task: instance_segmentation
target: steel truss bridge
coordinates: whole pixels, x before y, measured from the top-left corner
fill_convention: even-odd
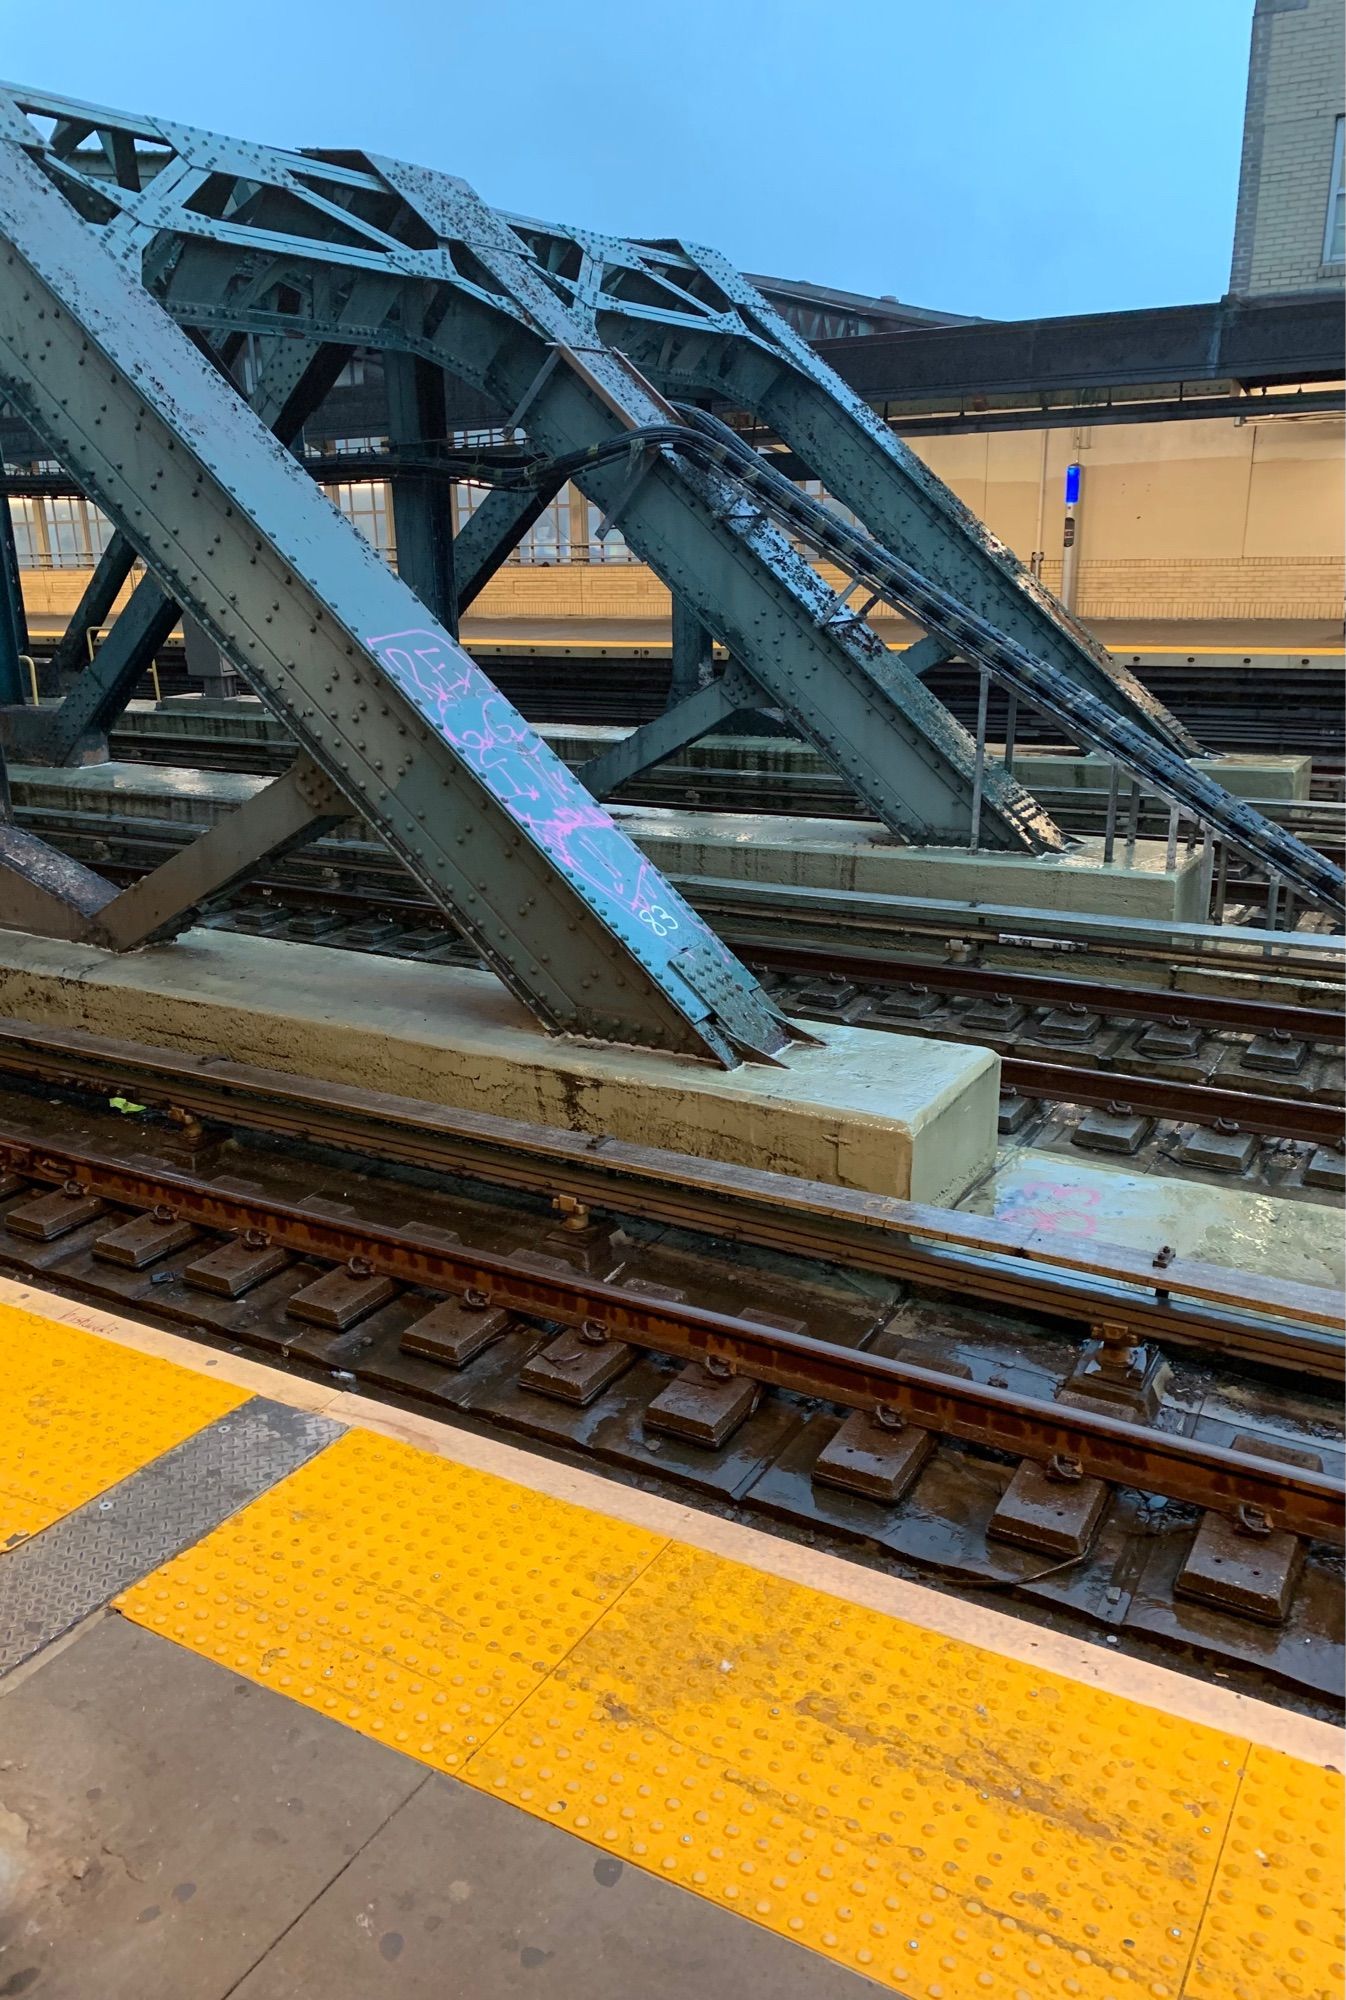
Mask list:
[[[367,822],[547,1029],[736,1061],[779,1057],[799,1032],[603,810],[600,798],[742,709],[774,708],[833,764],[862,804],[901,841],[1051,854],[1066,838],[985,742],[986,691],[993,682],[1113,759],[1117,771],[1256,863],[1276,887],[1342,913],[1341,871],[1221,789],[1191,761],[1201,746],[1067,614],[723,257],[684,242],[631,242],[501,215],[457,177],[366,153],[288,151],[0,85],[0,390],[116,528],[59,650],[74,667],[140,558],[146,570],[106,641],[59,705],[23,706],[25,632],[9,513],[0,506],[0,732],[11,756],[60,765],[97,748],[179,616],[194,619],[295,738],[295,764],[230,819],[123,890],[11,824],[0,822],[0,924],[125,949],[181,930],[202,904],[353,812]],[[669,710],[573,776],[456,642],[458,617],[569,478],[668,586],[674,602],[674,683]],[[357,346],[382,349],[389,383],[398,574],[336,512],[288,447]],[[452,383],[491,399],[524,446],[470,461],[493,490],[454,538],[447,486],[466,466],[443,442]],[[855,517],[847,524],[707,413],[710,403],[746,412]],[[931,667],[956,656],[981,669],[983,727],[970,737],[922,682]],[[913,616],[927,635],[893,658],[865,620],[880,600]],[[840,565],[847,583],[834,589],[809,557]]]

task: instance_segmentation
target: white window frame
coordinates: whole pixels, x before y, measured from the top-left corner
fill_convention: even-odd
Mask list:
[[[1346,208],[1346,186],[1343,179],[1343,168],[1346,163],[1346,116],[1339,115],[1335,121],[1333,160],[1323,239],[1322,264],[1326,267],[1346,263],[1346,244],[1340,253],[1334,254],[1338,215]]]

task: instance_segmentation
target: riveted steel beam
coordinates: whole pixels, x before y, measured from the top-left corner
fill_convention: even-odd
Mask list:
[[[608,797],[624,783],[685,747],[758,698],[754,686],[731,665],[717,678],[705,684],[583,765],[577,775],[597,797]]]
[[[102,644],[82,661],[71,659],[72,635],[82,623],[85,646],[89,631],[102,624],[135,559],[135,549],[129,538],[117,532],[110,541],[61,644],[61,664],[83,666],[78,679],[57,708],[33,718],[16,718],[9,731],[25,757],[34,762],[62,765],[92,751],[99,754],[106,735],[180,619],[180,608],[152,574],[142,577]],[[273,338],[262,344],[262,361],[249,399],[260,417],[288,443],[324,397],[343,362],[342,350],[307,340]]]
[[[680,599],[674,598],[671,609],[671,653],[670,704],[683,700],[707,684],[713,674],[713,638],[707,627]]]
[[[966,733],[853,613],[835,617],[835,592],[731,481],[658,450],[640,450],[628,461],[579,468],[572,476],[689,611],[722,640],[773,703],[838,766],[876,815],[904,837],[930,842],[966,840],[974,790],[974,750]],[[445,314],[433,344],[447,366],[511,410],[527,398],[528,433],[553,456],[564,456],[669,419],[671,411],[630,364],[598,343],[583,311],[569,307],[546,280],[521,241],[462,180],[380,158],[371,163],[445,248],[469,242],[477,285]],[[986,845],[1046,849],[1064,844],[1050,819],[1022,788],[997,769],[984,785],[982,813]]]
[[[752,980],[318,488],[13,139],[0,140],[0,389],[133,543],[166,592],[196,618],[314,760],[547,1027],[735,1062],[743,1052],[776,1057],[793,1034]]]
[[[250,877],[261,864],[327,832],[350,812],[344,796],[306,755],[301,754],[292,768],[100,908],[88,931],[90,940],[122,951],[175,934],[202,906]]]
[[[1093,638],[923,463],[725,258],[706,247],[681,245],[690,272],[701,273],[728,310],[717,329],[703,320],[679,329],[645,318],[619,294],[599,314],[600,331],[638,361],[667,392],[684,396],[707,391],[755,415],[786,443],[879,540],[1048,664],[1056,666],[1128,720],[1142,722],[1171,748],[1195,755],[1200,747],[1152,695]]]

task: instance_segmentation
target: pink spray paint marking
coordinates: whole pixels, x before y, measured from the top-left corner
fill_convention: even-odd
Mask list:
[[[998,1213],[1041,1233],[1088,1237],[1097,1235],[1101,1218],[1094,1212],[1102,1198],[1100,1189],[1067,1182],[1034,1179],[1010,1191]]]
[[[364,641],[393,681],[505,808],[552,859],[581,880],[617,930],[628,931],[621,918],[634,919],[644,930],[632,939],[645,947],[662,944],[664,960],[688,944],[709,942],[714,935],[677,895],[472,660],[432,630],[409,630]]]

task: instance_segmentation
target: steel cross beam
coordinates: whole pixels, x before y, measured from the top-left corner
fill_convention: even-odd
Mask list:
[[[1186,755],[1200,747],[1128,670],[1114,659],[722,255],[702,246],[634,242],[520,222],[519,231],[560,284],[591,305],[597,336],[632,359],[662,392],[683,399],[710,397],[755,416],[787,444],[834,497],[850,508],[872,535],[984,618],[1133,722],[1140,722]]]
[[[854,616],[836,617],[835,596],[815,570],[731,483],[660,450],[573,475],[688,610],[719,638],[772,702],[846,774],[857,793],[892,830],[923,841],[966,841],[976,787],[974,746],[949,714]],[[469,242],[475,267],[511,311],[486,323],[467,296],[442,320],[432,346],[444,362],[510,409],[525,405],[528,434],[556,457],[671,419],[674,414],[627,361],[597,343],[588,313],[564,302],[511,231],[462,180],[378,158],[370,164],[450,256],[455,243]],[[987,846],[1060,847],[1061,835],[1027,793],[996,766],[982,781]]]
[[[503,979],[549,1028],[734,1061],[747,1052],[774,1058],[792,1035],[759,988],[318,488],[15,141],[0,136],[0,388],[139,551],[168,594],[194,615],[330,779],[462,927]]]
[[[525,411],[529,435],[554,455],[587,448],[669,416],[666,404],[595,334],[591,307],[544,270],[524,241],[460,181],[396,163],[296,155],[18,90],[0,91],[0,121],[91,220],[106,245],[129,265],[138,260],[145,283],[175,317],[208,337],[245,330],[372,344],[432,361],[483,392],[497,408]],[[841,769],[871,811],[902,837],[930,843],[967,843],[978,793],[974,745],[948,712],[852,612],[839,615],[834,591],[730,483],[659,453],[624,471],[605,466],[577,478],[692,615],[722,641],[773,703]],[[989,765],[980,785],[982,839],[987,846],[1045,851],[1065,844],[1049,817],[1002,767]],[[112,186],[81,163],[79,134],[97,131],[106,146],[114,129],[135,140],[148,160],[141,187]],[[356,284],[371,277],[387,283],[387,297],[364,318],[345,309]],[[43,138],[28,111],[65,121],[66,142]]]

